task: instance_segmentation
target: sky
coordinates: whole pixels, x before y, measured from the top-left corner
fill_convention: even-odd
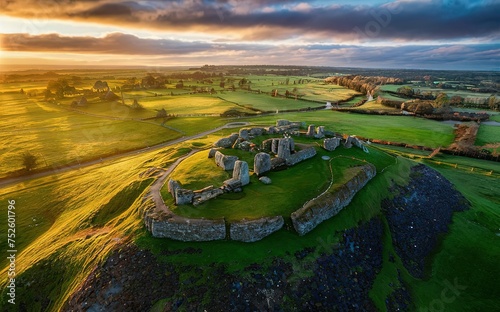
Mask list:
[[[122,1],[110,0],[0,0],[0,66],[14,65],[157,66],[190,66],[235,64],[298,65],[349,67],[438,69],[465,70],[500,70],[500,0],[426,0],[372,1],[362,0],[340,1],[233,0]]]

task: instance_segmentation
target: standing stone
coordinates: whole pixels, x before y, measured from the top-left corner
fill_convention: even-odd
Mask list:
[[[191,190],[186,189],[178,188],[175,193],[175,201],[176,205],[178,205],[191,204],[193,200],[194,194],[195,193]]]
[[[268,140],[264,140],[261,145],[262,150],[266,152],[271,152],[272,150],[272,145],[273,139],[266,139]]]
[[[176,195],[175,197],[176,190],[180,188],[180,185],[178,181],[171,179],[168,182],[168,191],[172,196],[175,200]]]
[[[324,126],[319,126],[317,129],[317,134],[316,132],[315,138],[320,139],[325,137],[324,130]]]
[[[288,125],[291,123],[287,120],[281,119],[276,121],[276,126],[279,127]]]
[[[308,128],[306,135],[306,136],[313,137],[315,134],[315,126],[313,125],[309,125]]]
[[[210,150],[208,156],[208,158],[214,158],[215,156],[216,151],[217,153],[217,149],[213,148],[211,149]]]
[[[279,139],[272,139],[271,152],[275,154],[279,153],[278,152]]]
[[[290,156],[291,152],[290,148],[292,144],[293,139],[289,138],[284,138],[280,140],[278,146],[278,151],[277,156],[280,158],[286,159],[287,158]]]
[[[239,133],[239,137],[245,140],[248,140],[249,138],[249,133],[248,129],[244,128],[242,129],[240,129]]]
[[[271,170],[271,158],[269,154],[265,153],[259,153],[255,155],[254,160],[254,170],[255,174],[259,176],[260,175]]]
[[[340,138],[328,138],[323,141],[323,148],[328,151],[334,151],[340,144]]]
[[[250,180],[249,171],[249,167],[247,162],[238,160],[235,163],[233,171],[233,179],[237,179],[241,181],[241,185],[244,186],[248,184],[249,184]]]
[[[351,148],[354,140],[353,137],[349,136],[348,136],[345,141],[344,143],[344,147],[347,148]]]
[[[215,155],[215,161],[216,165],[220,167],[224,170],[232,170],[234,169],[234,165],[238,158],[237,156],[227,156],[218,151],[217,151]]]

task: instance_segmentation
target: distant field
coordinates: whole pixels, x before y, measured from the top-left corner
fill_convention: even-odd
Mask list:
[[[475,144],[475,145],[479,146],[483,146],[489,144],[498,144],[496,151],[500,151],[500,126],[494,126],[486,125],[482,124],[479,128],[476,139]]]
[[[370,110],[388,112],[397,112],[401,110],[391,107],[385,106],[381,104],[374,100],[375,101],[370,101],[360,106],[352,108],[354,109],[365,110]]]
[[[380,87],[380,91],[388,91],[397,92],[397,89],[404,86],[410,86],[415,90],[419,90],[423,93],[424,92],[433,92],[434,94],[441,93],[441,92],[446,93],[449,97],[456,95],[463,97],[481,97],[488,98],[491,94],[473,92],[471,91],[460,90],[444,89],[435,88],[427,87],[422,87],[414,86],[409,84],[403,85],[394,85],[388,84]]]
[[[1,94],[2,104],[2,113],[0,117],[0,138],[2,142],[0,160],[0,176],[16,170],[22,169],[21,154],[28,151],[38,157],[39,167],[47,167],[58,166],[70,163],[76,163],[101,156],[127,150],[135,149],[167,141],[177,137],[181,134],[155,124],[139,122],[114,120],[103,118],[98,118],[70,112],[61,109],[55,105],[47,103],[38,99],[28,98],[19,94]]]
[[[228,101],[237,103],[243,106],[247,106],[256,109],[264,111],[274,111],[300,109],[312,107],[317,107],[325,104],[303,101],[299,99],[297,100],[289,98],[273,97],[268,94],[259,94],[243,92],[233,92],[227,91],[222,94],[219,94],[219,97],[223,99]]]
[[[140,102],[146,109],[154,110],[163,108],[170,114],[183,114],[181,115],[198,114],[202,115],[205,114],[212,115],[214,114],[219,115],[231,109],[243,112],[252,112],[247,109],[226,101],[216,96],[194,95],[189,96],[155,97],[142,98]]]
[[[264,124],[274,124],[276,119],[282,118],[297,121],[302,121],[315,124],[316,126],[323,125],[327,127],[327,129],[342,133],[361,136],[366,138],[381,139],[396,142],[402,142],[413,145],[422,145],[435,148],[441,146],[447,146],[452,143],[454,137],[452,125],[445,124],[440,122],[421,118],[397,116],[361,115],[363,114],[345,113],[327,110],[329,111],[318,111],[303,113],[288,113],[277,116],[264,116],[251,119],[252,121]]]

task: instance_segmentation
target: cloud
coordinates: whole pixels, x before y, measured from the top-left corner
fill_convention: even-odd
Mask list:
[[[383,46],[365,46],[330,44],[298,44],[294,45],[276,44],[222,43],[192,42],[164,39],[146,39],[123,33],[113,33],[102,37],[78,36],[74,37],[51,34],[34,36],[26,34],[6,34],[0,35],[2,51],[39,52],[54,54],[61,53],[79,55],[78,60],[91,60],[96,54],[100,57],[117,55],[117,60],[124,60],[124,65],[137,64],[161,64],[159,59],[169,61],[165,64],[182,63],[187,65],[212,64],[230,64],[236,62],[240,64],[313,65],[351,67],[421,68],[442,69],[465,69],[498,70],[497,64],[500,57],[500,44],[474,44]]]
[[[30,17],[67,19],[170,31],[195,31],[223,35],[228,32],[240,34],[242,40],[283,39],[283,30],[287,30],[288,38],[320,38],[333,42],[341,40],[351,40],[374,41],[395,40],[411,42],[417,40],[449,40],[478,39],[482,38],[486,41],[497,41],[500,34],[499,1],[434,0],[422,1],[399,1],[383,4],[372,4],[368,1],[358,1],[345,4],[332,5],[322,1],[305,2],[301,1],[271,0],[246,1],[230,0],[139,1],[116,2],[111,0],[83,1],[60,0],[44,1],[27,0],[27,2],[7,1],[3,10],[3,14]]]
[[[18,51],[57,52],[66,52],[88,54],[115,54],[138,55],[161,55],[163,54],[174,55],[207,51],[214,49],[214,45],[203,42],[186,42],[178,40],[158,39],[160,40],[139,38],[133,35],[118,33],[112,33],[100,38],[85,36],[77,37],[63,36],[56,34],[48,34],[35,36],[26,34],[4,34],[0,35],[2,50],[7,51]]]

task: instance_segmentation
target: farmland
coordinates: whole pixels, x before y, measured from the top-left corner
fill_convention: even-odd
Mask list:
[[[169,263],[178,271],[169,272],[171,280],[178,274],[180,281],[176,295],[157,302],[160,307],[167,302],[175,302],[196,284],[196,289],[217,289],[220,276],[235,274],[235,284],[249,279],[249,267],[262,266],[258,274],[278,264],[288,263],[296,277],[309,278],[317,262],[310,258],[322,254],[327,243],[338,249],[346,231],[377,217],[382,223],[382,263],[369,292],[377,310],[387,310],[386,298],[400,282],[398,271],[408,289],[416,310],[429,308],[443,288],[443,281],[457,281],[468,288],[445,307],[454,310],[492,310],[499,304],[494,292],[499,282],[490,277],[500,274],[495,260],[500,252],[498,248],[499,164],[495,162],[442,154],[429,158],[430,152],[386,145],[369,144],[369,152],[341,147],[331,153],[317,147],[318,155],[287,170],[268,173],[274,183],[263,188],[255,175],[241,193],[227,194],[196,207],[185,205],[175,206],[166,189],[161,189],[165,202],[177,214],[189,217],[240,219],[263,216],[286,215],[326,189],[331,179],[341,181],[346,168],[368,161],[377,167],[377,176],[355,196],[349,206],[302,238],[287,227],[260,241],[250,244],[225,240],[210,242],[185,242],[153,238],[144,227],[141,212],[142,199],[154,179],[177,159],[195,149],[200,151],[183,161],[169,176],[194,189],[219,184],[231,175],[217,168],[207,154],[214,141],[239,129],[224,129],[192,139],[186,138],[232,122],[249,123],[245,127],[274,125],[279,118],[322,126],[337,133],[434,148],[450,146],[454,138],[454,125],[416,117],[367,115],[329,110],[301,111],[307,108],[356,97],[344,105],[354,104],[365,96],[346,88],[324,84],[313,76],[245,75],[225,76],[226,87],[220,87],[220,77],[200,78],[184,78],[184,88],[175,87],[179,79],[169,79],[164,88],[141,88],[115,91],[119,98],[112,101],[103,101],[101,93],[89,90],[96,80],[107,80],[110,88],[122,87],[134,77],[143,77],[146,73],[140,70],[92,71],[57,71],[57,77],[34,76],[1,84],[0,136],[2,143],[0,160],[1,202],[16,199],[18,297],[29,311],[59,310],[94,269],[104,264],[112,251],[135,245],[152,252],[159,263]],[[384,199],[395,197],[394,188],[410,182],[410,168],[421,163],[430,166],[450,180],[471,205],[469,210],[455,213],[447,234],[442,235],[437,248],[427,260],[430,274],[424,280],[412,276],[397,255],[382,207]],[[61,77],[81,76],[74,85],[80,93],[64,95],[61,99],[45,99],[44,92],[47,82]],[[499,145],[499,126],[481,124],[475,144],[480,147]],[[36,170],[48,170],[48,177],[32,178],[23,171],[21,156],[27,150],[39,158]],[[89,165],[57,174],[49,174],[51,169],[80,163]],[[253,153],[236,150],[226,151],[248,161],[252,171]],[[182,138],[186,139],[160,149],[150,149],[146,147]],[[294,264],[305,249],[310,255],[302,259],[304,265],[297,272]],[[369,101],[359,108],[394,110]],[[300,144],[315,144],[313,139],[302,136],[293,138]],[[85,96],[88,101],[87,106],[75,107],[71,104]],[[242,88],[237,83],[244,78],[251,81],[250,90]],[[4,257],[0,262],[1,274],[6,275],[8,260]],[[21,182],[9,183],[8,177],[25,174]],[[1,308],[7,307],[6,290],[2,287]],[[299,98],[282,96],[295,88]],[[331,157],[333,177],[328,162],[321,159],[324,154]],[[139,110],[131,108],[135,99],[143,107]],[[0,222],[0,231],[7,232],[7,222]],[[271,91],[276,89],[281,96],[272,96]],[[156,116],[164,108],[167,116]],[[227,87],[234,80],[235,91]],[[136,152],[121,157],[126,150]],[[92,165],[87,161],[104,159]],[[258,145],[266,136],[254,140]],[[178,69],[163,73],[185,72]],[[492,115],[491,120],[498,121],[498,115]],[[235,115],[220,116],[229,111]],[[40,75],[37,71],[24,74]]]

